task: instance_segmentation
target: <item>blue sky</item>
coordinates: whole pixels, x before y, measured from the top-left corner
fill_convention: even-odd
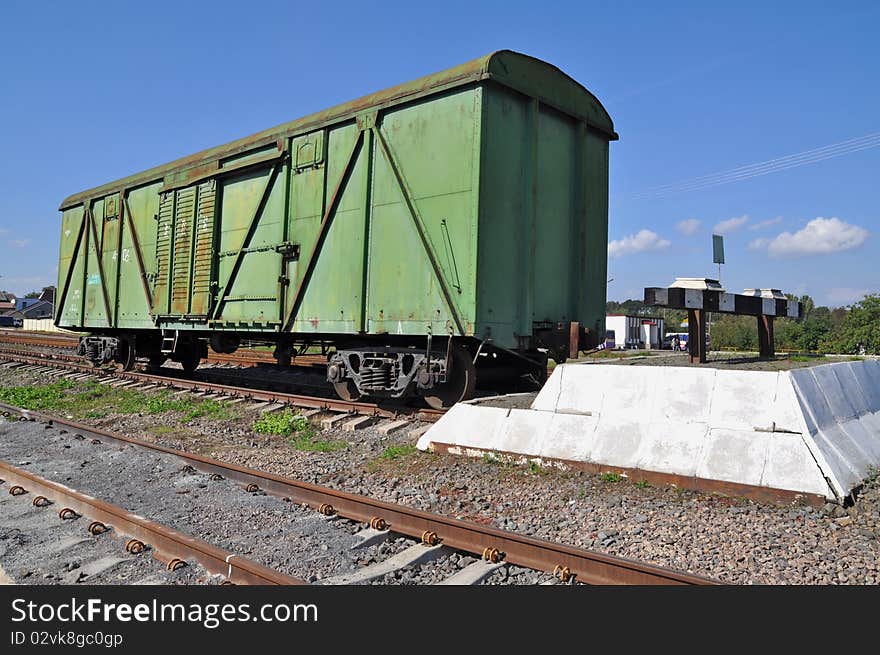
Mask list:
[[[843,305],[880,288],[880,237],[878,233],[880,146],[880,95],[880,46],[876,37],[879,3],[784,3],[472,2],[420,3],[301,3],[298,2],[6,2],[0,27],[0,153],[0,287],[19,294],[55,281],[58,240],[58,203],[66,195],[380,89],[461,63],[501,47],[514,49],[554,63],[594,92],[608,109],[622,138],[611,146],[609,300],[641,296],[642,287],[668,284],[674,277],[714,275],[710,234],[718,223],[726,232],[727,262],[721,280],[729,290],[766,285],[812,295],[821,304]],[[743,168],[802,153],[783,162]]]

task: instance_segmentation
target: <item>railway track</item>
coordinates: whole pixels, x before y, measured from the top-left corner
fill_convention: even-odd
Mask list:
[[[346,401],[341,399],[315,396],[189,379],[171,372],[177,369],[168,369],[168,373],[163,375],[143,372],[96,368],[74,355],[65,354],[25,353],[12,349],[0,349],[0,361],[5,362],[2,366],[43,367],[47,372],[80,380],[88,378],[109,384],[129,382],[132,388],[152,389],[165,388],[198,392],[219,400],[244,399],[273,406],[277,409],[288,407],[373,417],[395,419],[406,416],[426,421],[434,421],[442,415],[442,411],[428,408],[408,407],[400,405],[384,405],[361,401]]]
[[[115,445],[173,460],[190,472],[236,484],[248,494],[267,494],[312,512],[328,521],[340,521],[347,525],[357,548],[393,540],[404,541],[389,558],[332,575],[320,581],[324,584],[352,584],[375,580],[401,568],[421,565],[455,553],[467,555],[474,560],[445,580],[451,584],[477,583],[488,578],[501,567],[518,567],[543,572],[562,581],[592,584],[710,584],[708,579],[630,560],[567,546],[460,520],[243,467],[145,442],[138,439],[15,407],[0,404],[0,410],[10,417],[43,425],[42,434],[55,434],[59,439],[80,441],[77,447],[105,449]],[[37,447],[32,435],[27,435],[28,447]],[[100,452],[91,457],[98,459]]]
[[[223,577],[224,582],[236,584],[280,585],[307,584],[303,580],[276,571],[203,540],[135,514],[115,504],[79,492],[66,485],[50,480],[4,461],[0,461],[0,485],[6,488],[11,499],[3,502],[8,505],[18,503],[13,520],[1,525],[7,530],[18,529],[24,523],[48,533],[48,538],[41,541],[54,542],[53,516],[48,521],[32,515],[42,513],[57,514],[56,522],[83,519],[83,532],[96,539],[107,533],[119,542],[117,550],[123,548],[128,555],[136,556],[149,551],[167,571],[174,572],[192,562],[199,564],[211,575]],[[75,572],[77,582],[81,576],[91,577],[125,560],[107,555],[104,548],[105,557],[96,557],[86,564],[83,572],[78,565],[70,572]],[[74,537],[73,541],[60,542],[66,549],[87,540]]]
[[[0,330],[0,344],[7,344],[64,350],[75,350],[79,343],[79,338],[75,336],[62,334],[43,334]],[[227,354],[215,353],[209,349],[206,361],[215,364],[222,364],[248,367],[269,364],[273,365],[277,363],[271,352],[249,348],[242,348],[233,353]],[[316,367],[323,368],[326,364],[326,356],[317,354],[304,354],[293,359],[290,366],[299,367]]]

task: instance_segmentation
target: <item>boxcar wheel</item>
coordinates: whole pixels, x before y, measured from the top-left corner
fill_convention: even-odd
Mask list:
[[[351,402],[359,400],[361,398],[361,394],[352,380],[348,379],[341,380],[343,381],[333,383],[334,389],[337,395],[343,400]]]
[[[136,361],[136,353],[134,344],[126,339],[121,339],[119,343],[119,347],[117,359],[115,361],[115,366],[118,371],[129,371],[133,369]]]
[[[455,347],[452,351],[451,371],[446,382],[439,384],[424,392],[424,398],[428,405],[435,409],[447,409],[456,403],[471,398],[475,390],[476,370],[470,354],[465,348]]]
[[[201,361],[201,357],[197,350],[194,348],[187,351],[179,360],[185,373],[192,374],[197,369]]]

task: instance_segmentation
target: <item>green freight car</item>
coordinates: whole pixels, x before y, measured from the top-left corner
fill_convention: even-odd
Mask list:
[[[500,51],[448,70],[416,80],[68,197],[63,200],[56,325],[88,332],[80,344],[81,353],[97,364],[112,362],[129,369],[139,357],[158,367],[170,358],[192,372],[208,350],[231,353],[244,341],[273,344],[279,364],[317,346],[328,355],[327,378],[343,398],[423,396],[431,406],[446,406],[472,394],[476,382],[542,380],[548,355],[558,361],[597,343],[603,331],[607,258],[608,143],[617,138],[609,115],[591,92],[550,64],[512,51]]]

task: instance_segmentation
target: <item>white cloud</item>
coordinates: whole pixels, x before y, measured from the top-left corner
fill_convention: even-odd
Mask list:
[[[793,233],[786,231],[771,239],[757,239],[751,243],[749,247],[760,248],[766,246],[769,253],[774,256],[789,255],[825,254],[849,250],[861,246],[869,235],[868,231],[861,227],[847,223],[836,217],[828,218],[817,217],[809,222],[801,229]]]
[[[752,250],[760,250],[765,248],[770,243],[770,239],[763,237],[755,239],[748,244],[748,248]]]
[[[12,239],[7,242],[12,246],[18,248],[25,248],[31,241],[31,239]]]
[[[698,219],[691,218],[680,221],[676,224],[676,228],[683,234],[689,236],[695,234],[700,227],[702,222]]]
[[[851,304],[860,300],[866,295],[873,292],[869,289],[853,288],[831,288],[826,295],[826,297],[829,305],[833,307]]]
[[[1,227],[0,228],[0,236],[7,234],[9,231],[8,229]]]
[[[610,257],[618,257],[645,251],[664,249],[671,245],[670,241],[662,238],[656,233],[650,230],[642,229],[636,234],[626,236],[619,240],[614,240],[608,243],[608,253]]]
[[[738,230],[749,221],[748,215],[742,215],[744,216],[736,217],[721,221],[714,226],[713,233],[721,235],[725,235]]]
[[[777,216],[779,217],[758,222],[751,225],[748,229],[754,231],[767,228],[777,224],[781,223],[783,219],[782,216]]]

